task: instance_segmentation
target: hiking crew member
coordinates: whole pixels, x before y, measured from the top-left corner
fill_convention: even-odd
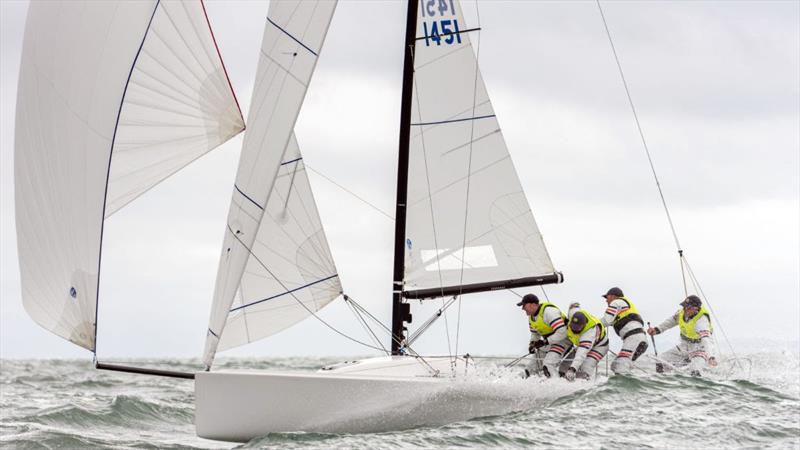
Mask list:
[[[571,344],[575,345],[576,349],[572,362],[565,374],[565,378],[569,381],[574,381],[575,378],[590,379],[594,373],[598,362],[608,353],[609,342],[605,327],[602,322],[580,307],[579,303],[573,303],[569,308],[567,336]]]
[[[678,367],[689,365],[692,375],[699,376],[701,369],[707,365],[714,367],[717,363],[712,351],[713,347],[711,336],[713,332],[709,311],[703,306],[700,298],[694,295],[690,295],[681,303],[682,309],[677,312],[656,327],[648,328],[648,334],[653,335],[659,334],[677,325],[680,329],[681,342],[678,346],[660,356],[666,362]],[[664,372],[664,365],[657,362],[656,366],[657,372]]]
[[[622,290],[618,287],[612,287],[604,296],[608,305],[601,320],[604,326],[608,327],[612,326],[617,334],[622,340],[622,346],[610,368],[616,373],[630,373],[632,362],[637,360],[648,348],[647,337],[644,330],[644,323],[635,306],[629,299],[625,297]]]
[[[556,305],[548,302],[541,303],[536,295],[527,293],[517,305],[521,307],[529,317],[528,321],[531,334],[528,350],[534,357],[525,370],[525,378],[532,373],[541,373],[548,378],[558,373],[558,367],[562,356],[569,347],[564,315]]]

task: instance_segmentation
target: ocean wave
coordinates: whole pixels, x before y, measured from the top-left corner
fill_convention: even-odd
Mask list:
[[[75,425],[92,426],[103,425],[128,426],[145,423],[149,424],[178,423],[192,423],[194,415],[192,404],[177,406],[169,405],[158,402],[152,402],[137,397],[125,395],[114,396],[111,401],[105,404],[89,406],[71,403],[42,410],[35,414],[22,417],[14,420],[20,422],[28,422],[53,425]]]
[[[574,448],[800,448],[800,357],[787,353],[742,355],[752,361],[752,373],[747,375],[692,377],[682,373],[660,374],[638,371],[631,376],[600,376],[596,381],[569,383],[563,380],[520,379],[520,368],[486,367],[474,380],[455,384],[452,393],[461,399],[501,396],[510,399],[516,412],[433,427],[422,427],[399,432],[360,434],[273,433],[246,443],[243,448],[429,448],[433,447]],[[232,445],[196,438],[193,425],[194,405],[193,383],[189,381],[97,371],[86,361],[3,361],[0,377],[0,448],[226,448]],[[309,371],[338,360],[331,358],[285,358],[249,360],[231,358],[222,362],[219,368]],[[141,365],[191,371],[199,365],[197,360],[150,360],[136,361]],[[409,411],[424,409],[424,403],[409,406]]]

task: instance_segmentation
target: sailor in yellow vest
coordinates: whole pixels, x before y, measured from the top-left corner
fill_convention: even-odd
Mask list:
[[[529,350],[534,356],[525,371],[526,377],[533,373],[541,373],[548,378],[558,373],[558,368],[562,355],[570,348],[565,323],[565,316],[556,305],[548,302],[541,303],[536,295],[527,293],[517,305],[522,307],[527,316],[531,335]]]
[[[616,373],[627,373],[631,371],[632,362],[637,360],[648,348],[647,338],[644,329],[644,323],[635,305],[627,298],[619,287],[611,287],[604,296],[608,306],[601,320],[607,328],[612,326],[617,334],[622,340],[622,346],[610,368]]]
[[[659,334],[677,325],[680,329],[681,343],[671,350],[659,356],[665,361],[677,367],[689,365],[692,375],[700,376],[700,370],[707,365],[713,367],[717,365],[716,359],[713,355],[713,345],[711,338],[713,331],[709,312],[702,304],[701,299],[694,295],[690,295],[681,303],[682,309],[677,312],[656,327],[648,328],[648,334],[653,335]],[[658,372],[663,372],[663,365],[659,363],[656,367]]]
[[[579,303],[573,303],[570,307],[568,315],[568,323],[567,336],[570,343],[576,347],[575,353],[570,366],[565,373],[565,377],[568,381],[572,381],[576,378],[589,379],[593,376],[598,362],[608,353],[609,342],[605,327],[602,322],[585,310],[581,309]]]

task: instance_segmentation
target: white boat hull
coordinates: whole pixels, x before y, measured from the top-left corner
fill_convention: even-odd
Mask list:
[[[429,362],[443,373],[435,378],[426,367],[410,357],[391,357],[364,361],[330,370],[313,373],[296,373],[253,371],[222,371],[197,373],[195,381],[196,401],[196,428],[198,436],[209,439],[242,442],[273,432],[289,432],[294,431],[344,433],[377,432],[404,429],[426,425],[436,426],[477,417],[502,414],[525,408],[516,398],[519,393],[513,389],[487,390],[474,388],[472,384],[451,376],[450,362],[446,359]]]

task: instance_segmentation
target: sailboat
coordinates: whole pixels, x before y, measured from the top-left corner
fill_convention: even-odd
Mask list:
[[[264,338],[306,319],[345,293],[315,204],[302,154],[293,130],[336,7],[336,1],[272,1],[266,19],[250,113],[226,224],[203,358],[205,370],[188,373],[96,363],[97,368],[195,379],[197,435],[214,440],[245,441],[266,433],[281,431],[371,432],[445,423],[520,409],[513,397],[470,392],[457,383],[458,374],[468,373],[469,357],[426,357],[413,352],[411,299],[457,298],[467,294],[562,282],[564,276],[555,270],[520,183],[487,92],[469,36],[480,29],[467,26],[458,0],[408,1],[405,41],[398,161],[390,349],[386,356],[326,367],[315,373],[252,372],[213,370],[216,353]],[[31,5],[26,28],[17,107],[15,175],[18,242],[24,305],[30,316],[44,328],[96,354],[97,315],[104,220],[164,179],[245,129],[245,123],[201,0],[135,2],[69,2]]]

